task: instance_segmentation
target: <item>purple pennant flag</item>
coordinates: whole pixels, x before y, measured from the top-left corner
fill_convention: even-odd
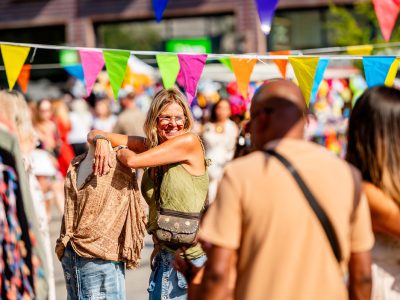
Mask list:
[[[163,15],[164,10],[165,10],[168,3],[168,0],[152,0],[152,3],[156,19],[156,20],[158,24],[161,20]]]
[[[178,54],[178,57],[180,65],[180,71],[178,77],[178,83],[184,87],[185,89],[189,104],[191,103],[196,93],[197,85],[202,73],[205,63],[207,59],[207,54],[194,55]]]
[[[259,16],[261,24],[261,28],[262,30],[265,34],[269,34],[270,33],[272,21],[275,11],[277,5],[279,0],[256,0],[258,11]]]

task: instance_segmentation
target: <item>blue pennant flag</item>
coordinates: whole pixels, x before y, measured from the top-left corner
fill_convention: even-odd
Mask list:
[[[68,74],[69,73],[72,76],[84,82],[84,74],[82,64],[77,64],[73,65],[70,65],[64,66],[64,68]]]
[[[386,57],[378,56],[366,56],[368,57],[363,57],[363,61],[364,71],[366,79],[367,84],[369,88],[375,86],[384,84],[389,71],[392,64],[397,57],[391,56]]]
[[[158,24],[161,20],[163,15],[164,10],[165,10],[168,3],[168,0],[152,0],[152,3],[155,14],[156,20]]]
[[[316,71],[312,88],[311,95],[310,103],[314,103],[316,99],[316,97],[318,90],[323,78],[324,74],[329,62],[329,60],[324,58],[319,60],[318,63]]]

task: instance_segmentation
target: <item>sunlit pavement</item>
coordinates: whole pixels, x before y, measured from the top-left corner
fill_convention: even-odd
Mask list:
[[[150,273],[149,259],[152,248],[152,244],[151,237],[146,236],[145,242],[145,246],[142,252],[142,257],[141,266],[135,270],[126,270],[126,300],[144,300],[148,299],[147,287],[148,285],[148,280]],[[61,264],[53,251],[53,259],[55,271],[56,293],[57,300],[67,299],[65,283]],[[61,217],[55,207],[53,210],[53,217],[50,226],[50,232],[52,245],[52,249],[54,250],[56,240],[59,234],[61,223]]]

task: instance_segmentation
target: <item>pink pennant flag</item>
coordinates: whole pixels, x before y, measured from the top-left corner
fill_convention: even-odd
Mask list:
[[[104,66],[104,62],[103,53],[100,51],[87,51],[81,50],[79,52],[81,61],[83,68],[85,82],[87,94],[89,96],[91,92],[98,75]]]
[[[197,85],[202,73],[205,63],[207,59],[207,54],[194,55],[182,54],[178,54],[178,57],[180,65],[180,71],[178,75],[177,82],[185,88],[187,98],[189,103],[191,103],[196,93]]]
[[[383,36],[386,42],[389,41],[399,13],[399,7],[397,2],[393,0],[373,0],[373,2],[376,14],[380,27]]]

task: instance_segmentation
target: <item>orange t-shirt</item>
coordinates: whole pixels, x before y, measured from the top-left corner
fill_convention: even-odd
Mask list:
[[[218,190],[216,201],[212,204],[204,219],[200,233],[202,239],[215,245],[237,250],[238,254],[235,299],[246,300],[271,299],[286,300],[348,299],[345,279],[350,253],[371,250],[374,241],[368,206],[364,195],[354,212],[354,183],[349,164],[337,158],[320,146],[306,141],[291,139],[283,139],[267,144],[266,148],[274,148],[293,164],[330,219],[337,234],[343,257],[341,267],[337,262],[322,226],[290,173],[277,159],[260,152],[253,153],[232,162],[227,166]]]

